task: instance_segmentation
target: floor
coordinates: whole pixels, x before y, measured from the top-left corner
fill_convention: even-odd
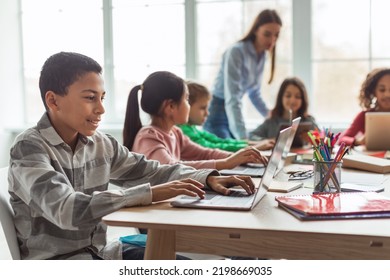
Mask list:
[[[121,227],[115,227],[109,226],[107,232],[107,240],[109,241],[114,239],[118,239],[121,236],[136,234],[138,233],[138,229],[133,228]],[[8,248],[1,224],[0,225],[0,260],[10,260],[12,259],[10,254]],[[184,255],[192,259],[203,260],[209,260],[224,259],[224,257],[219,256],[215,255],[195,254],[185,253],[181,253],[181,255]]]

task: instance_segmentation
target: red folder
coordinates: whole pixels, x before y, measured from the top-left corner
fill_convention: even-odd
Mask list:
[[[390,198],[375,192],[352,192],[350,193],[322,193],[305,195],[283,196],[278,196],[275,198],[281,208],[286,210],[295,216],[301,219],[312,219],[310,220],[329,218],[351,218],[390,217]]]

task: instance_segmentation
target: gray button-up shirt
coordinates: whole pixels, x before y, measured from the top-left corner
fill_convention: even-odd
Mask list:
[[[17,137],[10,153],[9,180],[9,190],[13,209],[15,213],[14,221],[22,259],[74,258],[76,259],[91,258],[90,251],[105,259],[122,259],[121,243],[106,244],[106,225],[101,222],[102,217],[123,207],[152,204],[151,186],[178,179],[192,178],[205,184],[207,176],[214,170],[198,170],[181,165],[161,165],[156,161],[146,160],[144,156],[130,152],[116,141],[112,136],[98,132],[90,137],[79,136],[79,140],[74,153],[62,139],[52,126],[48,117],[45,113],[36,126],[25,131]],[[121,186],[120,190],[108,190],[109,183]]]

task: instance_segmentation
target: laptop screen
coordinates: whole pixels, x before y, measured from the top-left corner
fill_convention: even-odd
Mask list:
[[[291,148],[291,146],[295,148],[301,148],[308,144],[307,140],[303,136],[307,134],[307,132],[314,129],[315,127],[313,123],[311,122],[305,121],[307,122],[301,122],[301,119],[298,123],[296,130],[294,133],[294,136],[290,145]],[[290,126],[290,124],[284,123],[282,123],[279,129],[281,130],[285,128]],[[293,121],[291,125],[292,126],[294,125],[294,121]],[[299,119],[297,118],[293,120],[295,120]]]
[[[285,147],[290,136],[292,127],[288,127],[288,128],[281,130],[278,139],[268,163],[265,173],[264,172],[262,183],[265,183],[266,186],[269,186],[270,183],[273,179],[273,177],[278,167],[285,149]]]
[[[292,121],[290,133],[287,140],[283,150],[282,156],[279,162],[276,173],[273,175],[276,175],[279,171],[283,169],[287,156],[290,151],[291,147],[297,131],[301,120],[301,117],[297,117],[299,118],[296,118]]]
[[[265,195],[268,191],[268,187],[272,181],[274,173],[282,156],[283,151],[290,133],[291,127],[281,131],[276,143],[273,151],[262,178],[256,188],[255,194],[249,196],[242,190],[231,192],[234,193],[240,193],[245,195],[238,196],[232,195],[227,196],[213,192],[206,192],[206,196],[205,199],[200,199],[186,196],[182,196],[171,202],[171,205],[175,207],[200,208],[207,209],[222,209],[245,210],[249,210],[254,208]]]
[[[379,150],[390,150],[390,112],[366,112],[365,115],[365,141],[366,149],[370,151]]]
[[[278,139],[272,153],[265,171],[260,183],[259,190],[257,191],[255,199],[252,206],[255,206],[268,190],[269,187],[273,179],[275,173],[278,167],[285,149],[287,143],[292,133],[292,127],[288,127],[280,131]]]

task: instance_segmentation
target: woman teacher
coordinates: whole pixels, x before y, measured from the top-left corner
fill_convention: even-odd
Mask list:
[[[209,109],[210,114],[204,126],[204,129],[222,138],[248,139],[248,136],[242,111],[242,99],[245,93],[247,93],[253,105],[262,116],[267,116],[269,111],[261,95],[261,84],[266,56],[266,51],[270,52],[271,60],[271,71],[269,83],[272,81],[275,67],[276,44],[282,24],[280,17],[275,10],[264,10],[259,13],[247,34],[240,40],[227,49],[223,55],[221,66],[212,90],[213,96]]]

